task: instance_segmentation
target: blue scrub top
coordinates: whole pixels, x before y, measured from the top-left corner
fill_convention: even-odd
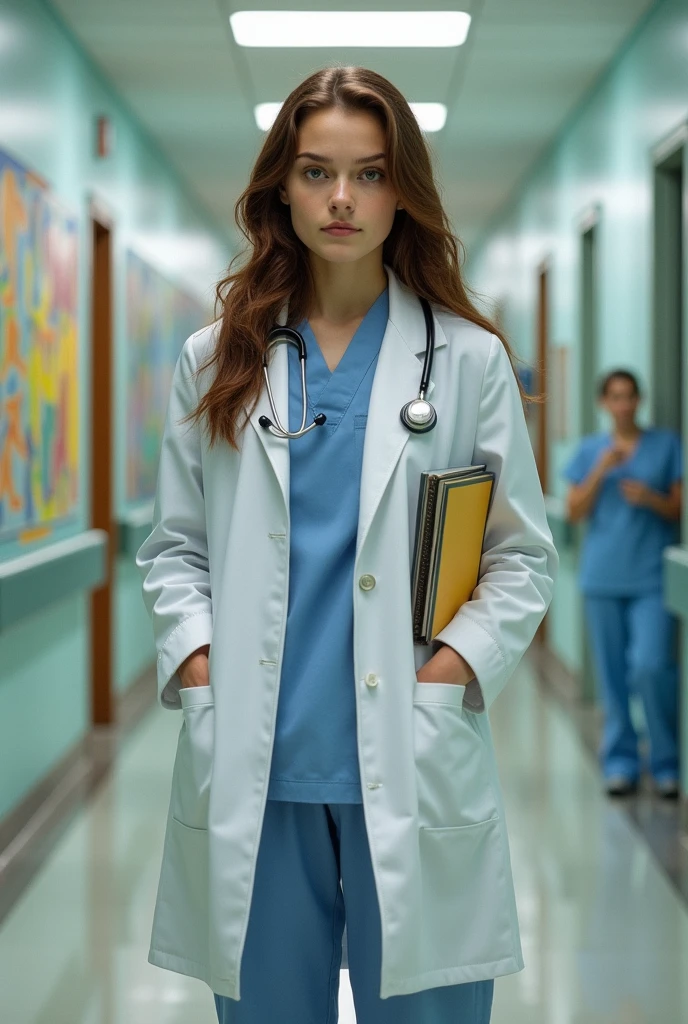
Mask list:
[[[679,521],[671,522],[648,508],[633,505],[626,500],[620,487],[620,479],[631,478],[639,480],[657,491],[668,494],[672,484],[682,479],[682,457],[680,437],[674,430],[650,427],[643,430],[632,456],[609,471],[602,483],[589,517],[582,550],[579,571],[579,585],[582,592],[622,596],[662,589],[662,553],[665,546],[678,543],[680,530]],[[586,478],[604,449],[613,444],[610,431],[584,437],[563,472],[564,478],[578,485]]]
[[[307,320],[298,326],[306,344],[307,424],[321,411],[328,417],[325,425],[289,442],[290,470],[290,551],[289,602],[268,799],[325,803],[362,803],[358,760],[353,645],[353,574],[358,524],[361,465],[368,407],[378,355],[388,319],[388,289],[384,290],[368,311],[332,373],[328,367]],[[289,430],[299,429],[301,421],[301,381],[297,347],[289,344]]]

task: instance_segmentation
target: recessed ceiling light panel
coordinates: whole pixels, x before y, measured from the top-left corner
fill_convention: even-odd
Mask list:
[[[422,130],[428,132],[438,131],[445,125],[447,109],[444,104],[432,102],[411,102],[409,106],[416,117]],[[270,129],[282,104],[281,102],[264,102],[255,106],[254,113],[257,126],[265,132]]]
[[[410,102],[409,106],[416,117],[422,130],[429,132],[437,131],[441,130],[445,123],[447,114],[447,108],[444,104],[435,102]]]
[[[233,13],[229,18],[234,38],[239,45],[250,47],[320,47],[329,49],[336,47],[454,47],[464,44],[471,20],[470,14],[459,11],[316,11],[245,10]]]
[[[265,102],[256,105],[254,109],[254,114],[257,126],[262,130],[266,131],[270,129],[282,104],[281,102]]]

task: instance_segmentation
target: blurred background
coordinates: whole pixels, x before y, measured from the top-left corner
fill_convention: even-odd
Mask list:
[[[683,507],[661,514],[675,531],[662,546],[657,596],[674,633],[664,657],[676,668],[669,713],[680,759],[660,790],[646,767],[621,799],[611,794],[598,751],[614,714],[610,686],[627,695],[629,720],[646,761],[653,741],[645,689],[655,684],[645,629],[620,641],[587,616],[578,572],[595,504],[584,501],[569,470],[587,444],[657,430],[673,447],[671,468],[644,481],[664,496],[681,481],[688,389],[685,233],[688,201],[688,3],[682,0],[481,0],[432,3],[432,11],[464,16],[444,24],[427,18],[405,36],[400,12],[418,11],[418,4],[375,2],[380,34],[355,20],[369,3],[300,2],[308,21],[282,23],[259,2],[245,9],[224,0],[0,0],[0,1024],[211,1024],[216,1014],[207,986],[146,962],[179,717],[155,706],[155,647],[133,556],[150,530],[159,449],[172,372],[184,339],[213,319],[214,285],[242,243],[232,211],[280,101],[310,72],[331,62],[365,65],[385,75],[403,92],[426,133],[452,228],[466,247],[465,278],[525,362],[519,369],[526,387],[547,401],[526,407],[529,427],[561,565],[553,602],[530,650],[491,714],[511,838],[526,970],[495,983],[494,1024],[677,1024],[688,1019],[688,550]],[[637,407],[614,405],[599,401],[599,379],[619,368],[633,374],[641,389]],[[341,973],[341,1022],[355,1021],[346,971]],[[314,12],[340,13],[321,26]]]

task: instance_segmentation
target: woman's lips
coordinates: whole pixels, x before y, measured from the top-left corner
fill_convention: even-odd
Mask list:
[[[360,229],[344,227],[334,227],[330,228],[326,228],[322,229],[327,233],[336,236],[343,236],[352,234],[357,233]]]

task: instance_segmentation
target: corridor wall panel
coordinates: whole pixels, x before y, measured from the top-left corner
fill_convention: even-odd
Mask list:
[[[212,293],[232,254],[227,240],[51,7],[40,0],[4,0],[0,6],[0,183],[3,243],[0,250],[0,452],[12,422],[12,476],[1,477],[5,495],[0,524],[0,563],[85,532],[90,526],[91,216],[94,204],[108,215],[112,229],[113,395],[115,449],[113,456],[114,517],[133,516],[152,486],[163,395],[158,396],[143,478],[127,469],[127,427],[131,329],[127,317],[127,253],[132,253],[177,296],[168,332],[168,361],[190,333],[212,320]],[[0,742],[0,819],[82,738],[89,722],[89,592],[82,590],[0,632],[0,699],[3,709]],[[115,688],[122,691],[156,660],[151,627],[141,596],[140,581],[129,551],[116,561],[113,608]],[[60,334],[37,293],[9,294],[17,279],[11,246],[35,250],[34,265],[43,252],[45,270],[51,269],[45,238],[70,251],[60,265],[66,276],[52,283],[65,297]],[[106,116],[113,127],[114,148],[108,157],[97,156],[96,121]],[[41,360],[51,343],[63,368],[61,375],[51,378]],[[53,222],[30,216],[32,202],[52,212]],[[57,377],[70,383],[65,396],[54,389]],[[26,341],[29,322],[40,335]],[[11,347],[19,324],[21,345]],[[30,234],[29,224],[38,224],[42,234]],[[41,429],[35,434],[27,429],[38,420]]]

